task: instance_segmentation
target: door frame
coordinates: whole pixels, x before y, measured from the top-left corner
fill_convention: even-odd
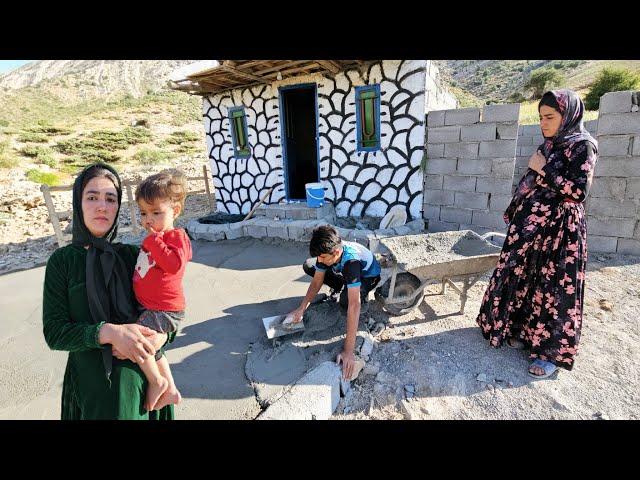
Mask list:
[[[320,172],[319,139],[319,113],[318,104],[317,83],[304,83],[284,86],[278,88],[279,100],[281,144],[283,153],[282,157],[285,188],[285,197],[287,201],[294,200],[306,200],[304,199],[291,199],[289,192],[288,163],[286,145],[286,126],[284,106],[284,99],[282,92],[289,90],[300,89],[313,89],[315,109],[316,118],[315,141],[316,139],[316,162],[318,178],[319,183],[321,180]]]

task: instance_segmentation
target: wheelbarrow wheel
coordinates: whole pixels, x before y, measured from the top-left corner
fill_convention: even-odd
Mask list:
[[[422,301],[424,297],[424,290],[420,293],[410,302],[388,304],[384,301],[388,297],[391,279],[389,279],[375,291],[375,298],[380,301],[386,311],[395,316],[402,315],[407,313],[419,305]],[[411,295],[420,288],[421,282],[415,275],[405,272],[397,273],[394,294],[394,298]]]

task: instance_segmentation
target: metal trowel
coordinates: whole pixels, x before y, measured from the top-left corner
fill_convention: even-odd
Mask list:
[[[266,317],[262,319],[268,339],[271,339],[303,331],[305,328],[303,321],[296,323],[284,323],[288,315],[277,315],[279,316]]]

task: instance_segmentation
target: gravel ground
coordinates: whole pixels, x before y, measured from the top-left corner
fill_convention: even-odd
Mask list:
[[[490,275],[486,275],[471,289],[465,315],[458,314],[459,304],[455,292],[439,295],[439,285],[428,287],[425,301],[413,311],[403,316],[388,317],[374,301],[363,321],[386,322],[386,328],[377,334],[374,352],[348,395],[342,399],[334,416],[337,419],[640,419],[640,331],[638,320],[640,313],[640,257],[594,254],[589,260],[586,281],[584,325],[576,364],[572,372],[562,371],[550,379],[536,380],[527,375],[528,360],[526,352],[507,348],[493,349],[483,338],[474,321]]]

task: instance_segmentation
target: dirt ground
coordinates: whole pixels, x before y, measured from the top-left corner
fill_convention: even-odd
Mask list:
[[[526,351],[490,348],[474,321],[490,275],[486,275],[471,289],[464,316],[459,314],[459,299],[453,290],[441,296],[439,284],[428,287],[424,303],[404,316],[388,317],[377,302],[372,302],[361,324],[371,318],[375,322],[386,322],[386,328],[375,335],[375,348],[364,370],[354,382],[351,392],[342,399],[334,415],[337,419],[640,419],[640,330],[638,319],[640,312],[640,258],[616,255],[592,254],[587,268],[584,323],[579,351],[574,369],[570,372],[564,370],[547,380],[533,379],[527,375],[528,360]]]

